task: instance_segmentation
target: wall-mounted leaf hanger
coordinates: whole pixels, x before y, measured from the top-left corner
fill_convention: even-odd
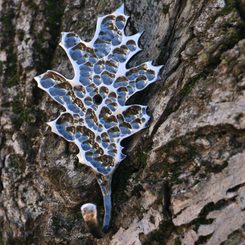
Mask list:
[[[78,158],[80,163],[85,164],[93,169],[96,175],[99,186],[103,195],[105,212],[102,232],[100,229],[97,218],[97,210],[95,205],[90,203],[82,205],[81,209],[82,215],[91,233],[98,238],[102,237],[103,233],[107,232],[109,227],[111,214],[111,180],[114,172],[121,161],[126,157],[122,152],[121,141],[142,129],[146,127],[149,117],[146,112],[146,106],[138,105],[137,104],[126,106],[125,103],[132,95],[146,87],[157,80],[159,71],[162,66],[154,66],[149,62],[144,63],[136,67],[130,68],[126,68],[127,62],[137,53],[141,50],[138,46],[138,41],[142,33],[140,33],[130,36],[125,35],[124,30],[128,17],[124,13],[124,5],[111,14],[98,18],[96,32],[94,38],[89,42],[85,42],[80,39],[77,34],[70,32],[62,33],[62,37],[60,45],[65,51],[74,69],[74,77],[70,80],[55,71],[48,71],[39,76],[35,77],[39,87],[48,93],[53,99],[64,107],[65,111],[60,114],[55,120],[48,123],[54,133],[62,137],[67,141],[75,143],[79,149]]]

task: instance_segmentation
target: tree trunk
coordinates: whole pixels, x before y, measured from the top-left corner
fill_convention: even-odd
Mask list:
[[[113,245],[164,244],[245,244],[245,238],[245,122],[244,111],[245,105],[244,86],[245,54],[244,26],[245,8],[243,0],[202,0],[196,1],[182,0],[127,0],[125,4],[126,12],[130,17],[126,30],[128,36],[140,31],[145,31],[139,43],[143,51],[132,59],[130,66],[151,60],[157,65],[164,65],[161,74],[161,79],[133,98],[130,102],[148,105],[152,119],[148,128],[129,138],[124,144],[128,156],[120,165],[113,177],[112,186],[112,221],[109,233],[99,240],[94,238],[88,233],[80,212],[80,206],[88,201],[98,204],[98,217],[103,218],[103,200],[94,176],[89,168],[79,163],[76,157],[77,148],[52,133],[46,122],[55,119],[62,109],[38,88],[33,78],[49,69],[53,69],[68,77],[72,77],[72,68],[64,52],[58,45],[59,39],[62,31],[74,31],[85,41],[91,39],[95,31],[97,16],[113,12],[123,2],[118,0],[105,1],[87,0],[42,0],[0,0],[0,31],[1,124],[0,205],[0,244],[109,244]]]

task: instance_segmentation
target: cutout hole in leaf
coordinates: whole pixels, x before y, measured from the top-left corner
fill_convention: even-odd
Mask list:
[[[103,100],[101,95],[97,94],[93,97],[93,102],[98,105],[99,105],[102,103],[102,99]]]

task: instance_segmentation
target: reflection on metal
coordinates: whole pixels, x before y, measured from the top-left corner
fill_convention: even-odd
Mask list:
[[[126,157],[122,152],[121,141],[142,129],[146,127],[149,117],[146,112],[146,106],[138,105],[125,105],[126,101],[134,94],[157,80],[159,71],[162,66],[153,66],[150,61],[135,67],[127,69],[126,65],[131,58],[133,56],[141,50],[138,46],[138,41],[142,33],[140,33],[130,36],[125,35],[124,30],[128,17],[124,13],[124,7],[123,5],[111,14],[98,18],[96,32],[94,38],[89,42],[82,41],[77,34],[70,32],[62,33],[62,37],[60,45],[65,51],[74,69],[74,77],[70,80],[54,71],[48,71],[41,75],[35,77],[39,87],[48,93],[53,99],[64,107],[65,111],[60,114],[56,119],[48,123],[51,127],[52,131],[66,140],[75,143],[79,149],[78,157],[80,162],[92,168],[95,172],[104,197],[105,213],[103,230],[106,232],[109,226],[111,207],[111,177],[120,162]],[[91,204],[82,205],[82,214],[91,231],[95,236],[99,237],[98,232],[97,214],[96,207]]]

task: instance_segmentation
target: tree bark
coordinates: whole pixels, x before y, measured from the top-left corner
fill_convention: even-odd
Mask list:
[[[74,31],[85,41],[91,39],[95,31],[97,16],[113,12],[123,2],[118,0],[105,1],[87,0],[42,0],[0,0],[0,55],[1,103],[0,226],[0,244],[124,244],[128,245],[149,244],[155,245],[159,244],[245,244],[245,130],[245,118],[244,114],[245,102],[244,90],[245,86],[245,48],[244,31],[245,5],[243,0],[202,0],[196,1],[182,0],[125,0],[126,12],[130,17],[126,30],[127,36],[138,32],[145,31],[139,43],[143,51],[132,59],[130,65],[139,64],[152,59],[156,65],[164,65],[160,80],[132,98],[131,103],[148,104],[152,119],[148,128],[131,137],[124,142],[127,157],[120,165],[113,177],[112,188],[112,217],[111,228],[108,234],[100,240],[93,238],[87,231],[80,212],[80,206],[88,201],[98,204],[98,217],[103,217],[103,199],[93,174],[89,168],[79,163],[76,157],[77,148],[51,132],[46,122],[55,118],[62,109],[38,88],[33,78],[49,69],[55,70],[66,76],[72,77],[71,66],[64,52],[58,45],[59,39],[62,31]]]

